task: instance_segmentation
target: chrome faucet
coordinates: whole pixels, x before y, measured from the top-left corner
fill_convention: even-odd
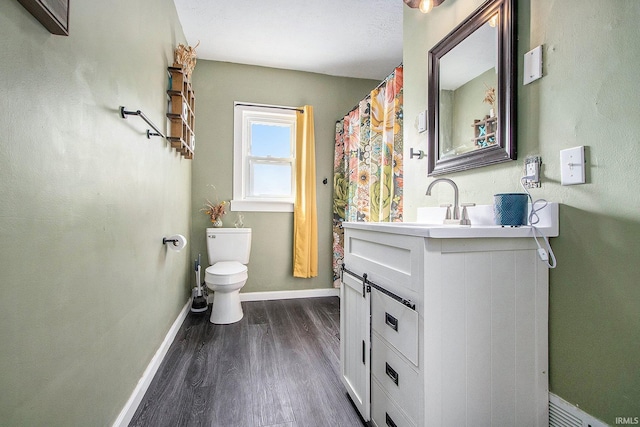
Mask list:
[[[459,201],[459,191],[457,186],[453,180],[446,178],[438,178],[431,182],[427,189],[426,195],[430,197],[433,186],[439,182],[447,182],[453,187],[454,191],[454,197],[453,216],[453,220],[460,220],[458,199]]]

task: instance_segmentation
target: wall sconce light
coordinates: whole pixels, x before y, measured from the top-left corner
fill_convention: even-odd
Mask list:
[[[419,8],[422,13],[429,13],[433,8],[438,6],[446,0],[403,0],[405,4],[406,4],[411,8]]]

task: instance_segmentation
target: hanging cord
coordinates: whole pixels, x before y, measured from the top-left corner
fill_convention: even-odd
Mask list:
[[[533,231],[533,237],[538,247],[538,254],[541,260],[551,269],[555,268],[557,265],[557,261],[554,253],[551,247],[547,237],[542,234],[535,225],[540,221],[538,213],[536,213],[546,207],[548,203],[545,199],[540,199],[533,201],[532,197],[525,185],[524,182],[532,177],[523,176],[520,181],[521,186],[526,193],[531,203],[531,210],[529,214],[528,221]],[[537,237],[541,237],[545,243],[546,249],[542,247]],[[537,205],[542,205],[538,207]]]

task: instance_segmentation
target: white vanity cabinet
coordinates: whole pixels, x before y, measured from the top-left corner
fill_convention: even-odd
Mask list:
[[[345,238],[345,267],[341,297],[348,301],[354,285],[359,285],[360,300],[367,311],[365,323],[371,326],[365,345],[371,350],[364,356],[370,367],[366,374],[367,385],[358,390],[353,389],[353,381],[345,373],[354,362],[342,358],[343,381],[356,405],[360,409],[358,401],[364,397],[364,390],[368,391],[371,411],[360,412],[364,419],[370,420],[374,426],[419,426],[423,417],[423,356],[421,348],[423,329],[422,311],[424,239],[406,235],[387,234],[381,235],[374,231],[346,229]],[[341,340],[342,356],[350,353],[347,349],[357,344],[349,343],[349,329],[356,329],[349,303],[340,304],[347,311],[341,311]],[[362,297],[363,290],[369,301]],[[364,369],[365,362],[359,365]]]
[[[344,275],[341,285],[340,294],[340,313],[351,313],[348,317],[341,317],[340,324],[340,337],[341,379],[347,389],[351,398],[358,410],[367,421],[369,419],[370,407],[370,382],[369,378],[370,372],[370,294],[362,291],[363,285],[350,275]]]
[[[537,247],[532,238],[436,238],[420,235],[409,227],[345,222],[345,268],[341,293],[341,361],[343,381],[364,419],[376,426],[540,426],[548,426],[548,267],[537,257]]]

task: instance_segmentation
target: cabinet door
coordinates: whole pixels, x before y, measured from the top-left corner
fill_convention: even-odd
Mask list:
[[[370,420],[370,293],[364,292],[362,282],[348,274],[344,272],[340,295],[340,345],[341,375],[342,381],[355,405],[365,421]]]

